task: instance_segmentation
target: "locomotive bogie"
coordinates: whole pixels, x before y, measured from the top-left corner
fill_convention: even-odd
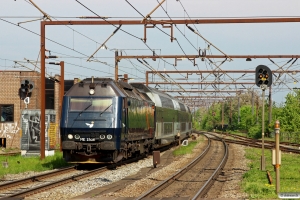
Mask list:
[[[72,150],[64,150],[63,152],[63,156],[65,160],[69,163],[82,163],[80,164],[89,163],[106,163],[110,162],[112,163],[117,158],[118,154],[116,151],[97,151],[92,154],[93,155],[88,155],[88,156],[83,152],[78,151],[76,152]]]

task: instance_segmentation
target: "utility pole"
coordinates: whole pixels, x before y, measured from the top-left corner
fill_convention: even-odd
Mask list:
[[[62,61],[58,63],[56,62],[49,62],[48,64],[56,65],[60,65],[60,78],[59,83],[60,87],[59,92],[60,90],[59,95],[58,110],[57,117],[58,119],[58,115],[60,120],[61,118],[63,97],[64,95],[64,61]],[[58,56],[55,56],[51,55],[53,56],[49,56],[46,58],[58,58]],[[59,142],[60,146],[60,150],[62,153],[62,147],[61,140]],[[56,82],[56,80],[53,81]]]
[[[119,61],[117,57],[118,57],[118,51],[115,51],[115,81],[118,81],[118,63]]]
[[[254,114],[254,92],[253,89],[251,94],[252,96],[252,103],[251,101],[252,105],[252,117]]]
[[[224,102],[222,102],[222,132],[223,134],[224,126]]]
[[[265,89],[266,88],[262,87],[262,149],[261,164],[261,170],[264,171],[265,169],[265,164],[264,149],[264,129],[265,131],[264,126],[264,110],[265,104],[264,106],[265,93]]]
[[[230,128],[232,125],[232,100],[230,100]]]
[[[269,89],[269,117],[268,122],[269,120],[269,126],[271,124],[272,118],[272,86],[270,86]]]
[[[238,125],[240,122],[240,96],[238,96]]]
[[[258,102],[259,98],[257,95],[256,100],[256,124],[258,124],[258,114],[259,104],[259,100]]]

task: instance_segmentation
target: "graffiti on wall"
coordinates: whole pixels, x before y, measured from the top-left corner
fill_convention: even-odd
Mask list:
[[[40,121],[40,111],[38,110],[27,110],[24,112],[22,112],[22,118],[21,116],[22,126],[21,149],[24,150],[40,150],[40,141],[41,137],[40,134],[41,133],[40,128],[41,128]],[[48,111],[45,116],[45,148],[49,150],[49,140],[48,133],[49,127],[51,123],[55,122],[55,115],[52,110],[52,112]]]
[[[0,136],[1,138],[5,138],[9,139],[13,138],[13,135],[16,134],[17,134],[20,129],[17,125],[17,122],[13,122],[15,123],[1,123],[0,126]]]

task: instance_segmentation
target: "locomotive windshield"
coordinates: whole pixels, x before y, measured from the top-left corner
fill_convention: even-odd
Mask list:
[[[107,112],[112,113],[112,106],[111,108],[112,102],[112,98],[71,98],[70,101],[70,111],[74,111],[81,112],[83,111],[88,112],[99,112],[103,111]]]

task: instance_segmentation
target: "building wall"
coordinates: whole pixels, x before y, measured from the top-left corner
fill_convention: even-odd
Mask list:
[[[0,122],[0,148],[4,146],[4,140],[5,142],[5,148],[16,148],[21,149],[21,141],[24,141],[24,137],[25,131],[21,129],[26,128],[26,118],[24,115],[31,112],[40,113],[41,105],[40,77],[40,73],[35,71],[2,71],[0,74],[0,105],[14,105],[14,110],[13,114],[14,118],[12,122]],[[49,148],[59,148],[60,140],[59,124],[61,111],[60,86],[61,77],[59,75],[55,75],[55,79],[51,81],[45,80],[46,84],[45,99],[46,106],[45,108],[47,112],[45,118],[54,119],[55,123],[50,119],[49,125]],[[25,95],[21,95],[21,84],[24,80],[28,80],[32,82],[34,87],[29,97],[30,99],[29,104],[26,105],[24,101]],[[64,80],[65,84],[64,90],[66,91],[78,80],[77,78],[73,80]],[[53,137],[57,141],[53,142]],[[23,119],[22,120],[22,113],[23,113]]]
[[[41,122],[40,118],[41,114],[41,110],[39,109],[25,109],[22,111],[21,124],[22,129],[21,144],[21,149],[24,155],[27,151],[40,151],[41,141],[40,132]],[[57,125],[55,122],[56,117],[56,113],[54,109],[48,110],[46,108],[45,113],[45,149],[48,150],[58,149],[57,144],[57,131],[56,129]]]
[[[0,122],[0,133],[1,143],[5,138],[6,144],[6,148],[20,148],[21,134],[22,134],[21,127],[21,116],[22,110],[26,109],[26,105],[24,102],[24,95],[21,99],[20,94],[20,89],[22,81],[29,80],[33,83],[34,87],[31,94],[29,104],[27,105],[27,109],[40,109],[40,75],[38,72],[30,71],[2,71],[0,74],[0,105],[7,104],[14,104],[14,110],[13,115],[14,117],[13,122]]]

